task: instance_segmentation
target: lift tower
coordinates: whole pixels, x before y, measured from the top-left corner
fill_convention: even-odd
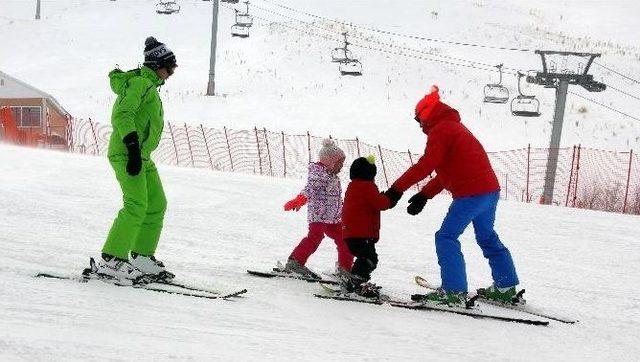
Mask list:
[[[527,76],[527,82],[541,85],[547,88],[556,88],[556,99],[553,123],[548,157],[547,162],[542,203],[547,204],[552,204],[558,158],[568,85],[579,85],[591,92],[603,92],[606,88],[606,84],[593,80],[593,75],[587,74],[595,58],[602,54],[555,51],[548,51],[536,50],[535,53],[541,55],[542,65],[542,71]]]

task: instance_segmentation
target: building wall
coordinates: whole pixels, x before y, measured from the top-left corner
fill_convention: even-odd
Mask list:
[[[68,122],[66,116],[57,111],[56,107],[53,107],[49,101],[42,98],[13,98],[9,99],[5,98],[0,100],[0,107],[6,106],[11,107],[21,106],[26,107],[30,106],[41,107],[41,127],[36,128],[26,127],[31,132],[37,132],[43,135],[52,136],[58,139],[66,140],[68,132]],[[49,128],[47,128],[47,116],[49,121]],[[56,142],[55,140],[50,142]]]

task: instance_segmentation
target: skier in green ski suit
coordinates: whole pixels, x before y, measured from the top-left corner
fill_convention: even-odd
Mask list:
[[[167,203],[160,178],[156,167],[150,156],[159,144],[164,125],[162,104],[158,89],[174,72],[177,66],[175,54],[164,44],[152,37],[145,40],[144,65],[140,68],[126,72],[116,69],[109,73],[111,89],[118,95],[113,107],[111,121],[113,128],[109,143],[108,158],[122,191],[124,205],[118,214],[112,225],[102,251],[102,257],[97,266],[97,274],[110,278],[135,280],[141,276],[150,274],[158,277],[169,278],[173,277],[154,256],[162,228]]]

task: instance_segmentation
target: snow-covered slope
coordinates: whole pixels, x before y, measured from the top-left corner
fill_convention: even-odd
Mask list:
[[[32,278],[39,271],[74,273],[84,267],[89,257],[97,255],[120,202],[120,194],[106,159],[0,145],[0,360],[142,359],[253,360],[547,360],[635,360],[640,352],[637,341],[640,336],[640,301],[635,288],[639,283],[640,227],[634,216],[507,202],[500,203],[497,229],[511,249],[530,303],[580,319],[577,325],[552,324],[548,327],[535,327],[449,315],[351,303],[320,300],[311,296],[321,288],[302,282],[253,278],[244,273],[247,268],[267,269],[286,256],[306,230],[305,213],[283,213],[281,203],[300,188],[299,181],[210,172],[206,170],[160,167],[170,206],[157,255],[184,281],[220,288],[248,287],[247,297],[232,303],[158,294],[93,282],[88,284]],[[390,293],[401,298],[418,291],[411,281],[416,273],[439,281],[432,237],[449,203],[445,196],[431,200],[422,214],[411,218],[399,207],[383,215],[382,235],[379,244],[380,265],[373,278]],[[462,237],[471,287],[483,286],[491,279],[488,268],[469,230]],[[326,240],[308,264],[317,270],[332,270],[336,255],[332,241]]]
[[[42,0],[42,21],[33,20],[34,1],[0,0],[0,69],[45,90],[58,97],[74,116],[108,123],[112,98],[106,80],[106,73],[117,64],[127,69],[140,63],[144,38],[152,34],[175,50],[181,67],[162,91],[168,121],[179,123],[202,123],[215,127],[250,128],[256,126],[291,133],[309,132],[318,135],[360,139],[394,149],[422,151],[424,138],[412,121],[413,106],[433,82],[440,85],[445,100],[460,109],[465,121],[491,151],[524,147],[528,143],[541,147],[548,146],[554,98],[553,90],[527,85],[526,92],[541,96],[543,117],[531,119],[511,117],[507,105],[486,105],[481,102],[483,84],[496,81],[496,73],[477,69],[500,63],[515,69],[540,69],[540,59],[531,52],[507,51],[414,40],[365,29],[370,28],[458,42],[530,49],[554,49],[603,52],[600,62],[629,75],[640,74],[640,50],[635,42],[640,31],[636,16],[640,7],[634,0],[600,3],[576,1],[523,1],[507,3],[478,0],[438,1],[404,1],[400,7],[395,1],[281,0],[254,0],[250,9],[256,20],[248,39],[231,38],[229,30],[233,17],[229,5],[221,6],[217,68],[218,97],[204,97],[209,63],[211,1],[181,0],[182,12],[169,16],[155,14],[155,0]],[[639,148],[640,136],[638,122],[570,94],[562,144],[611,149]],[[365,64],[363,77],[341,77],[330,59],[330,49],[340,45],[341,31],[349,31],[357,45],[352,51]],[[577,86],[570,89],[637,117],[638,100],[612,90],[599,94],[589,94]],[[640,85],[595,65],[592,70],[596,78],[638,97]],[[508,74],[503,82],[516,94],[516,78]],[[363,26],[355,29],[330,21],[334,19]],[[278,6],[282,5],[327,18],[314,17]],[[397,53],[442,61],[438,62],[402,56]],[[382,49],[393,54],[368,49]]]

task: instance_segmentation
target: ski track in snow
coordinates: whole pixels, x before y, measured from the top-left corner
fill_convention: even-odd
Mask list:
[[[232,301],[206,300],[114,286],[94,281],[88,283],[32,278],[37,272],[74,273],[87,266],[89,256],[97,256],[112,220],[120,206],[120,193],[106,159],[0,145],[0,324],[0,360],[49,360],[72,359],[101,360],[139,359],[222,360],[452,360],[634,360],[638,353],[640,299],[632,286],[638,285],[639,245],[636,237],[640,229],[637,216],[508,202],[500,202],[497,229],[513,255],[530,304],[581,320],[577,325],[552,324],[548,327],[535,327],[452,315],[354,303],[320,300],[311,295],[322,290],[317,285],[298,281],[251,277],[244,272],[248,268],[269,270],[278,259],[283,260],[306,231],[305,213],[283,213],[281,203],[296,192],[302,181],[159,166],[169,203],[164,230],[157,254],[178,276],[178,280],[224,290],[248,288],[246,296]],[[398,207],[382,216],[382,233],[379,245],[380,265],[373,278],[391,295],[405,298],[422,290],[412,284],[413,275],[422,274],[439,282],[433,236],[450,201],[444,196],[430,201],[421,215],[412,218],[404,212],[405,196]],[[473,239],[473,231],[468,229],[462,238],[471,288],[485,286],[490,280],[489,269]],[[332,269],[336,258],[335,245],[326,239],[308,264],[319,271]]]

